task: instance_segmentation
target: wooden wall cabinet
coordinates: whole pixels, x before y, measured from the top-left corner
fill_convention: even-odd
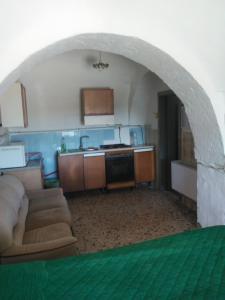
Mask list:
[[[109,88],[96,88],[94,89],[82,89],[81,93],[82,95],[82,104],[83,114],[86,116],[108,115],[113,115],[114,113],[114,105],[113,90]]]
[[[84,161],[83,155],[66,155],[64,156],[59,156],[58,158],[59,176],[60,180],[60,184],[63,189],[64,192],[71,192],[80,191],[84,190],[84,166],[83,159]]]
[[[87,190],[92,189],[96,189],[105,188],[106,184],[105,162],[105,157],[104,153],[98,153],[94,154],[84,154],[84,175],[85,189]]]
[[[24,86],[18,82],[12,85],[0,98],[1,118],[2,123],[3,127],[27,127],[28,125],[27,103],[26,102],[26,92]]]
[[[135,174],[135,179],[136,183],[149,182],[154,181],[155,179],[155,152],[151,150],[145,149],[139,149],[134,151]]]

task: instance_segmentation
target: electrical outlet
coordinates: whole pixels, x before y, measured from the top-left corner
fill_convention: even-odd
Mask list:
[[[66,132],[62,132],[62,136],[65,137],[74,137],[74,131],[64,131]]]

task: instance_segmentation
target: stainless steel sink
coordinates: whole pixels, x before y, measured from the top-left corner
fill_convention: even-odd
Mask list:
[[[79,149],[81,148],[73,149],[69,149],[64,152],[59,152],[63,154],[64,153],[75,153],[79,152],[92,151],[96,151],[100,149],[96,147],[89,147],[87,148],[83,148]]]

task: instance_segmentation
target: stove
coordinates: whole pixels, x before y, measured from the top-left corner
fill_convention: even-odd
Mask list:
[[[100,149],[107,149],[105,150],[109,149],[113,149],[124,148],[128,148],[132,146],[126,144],[120,143],[122,144],[112,144],[104,145],[100,145]]]

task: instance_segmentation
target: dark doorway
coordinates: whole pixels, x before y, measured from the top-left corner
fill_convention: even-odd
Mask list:
[[[160,93],[158,97],[159,126],[159,186],[161,190],[171,190],[171,161],[179,159],[179,136],[180,110],[182,105],[180,100],[178,98],[172,91],[167,91],[169,92]]]

